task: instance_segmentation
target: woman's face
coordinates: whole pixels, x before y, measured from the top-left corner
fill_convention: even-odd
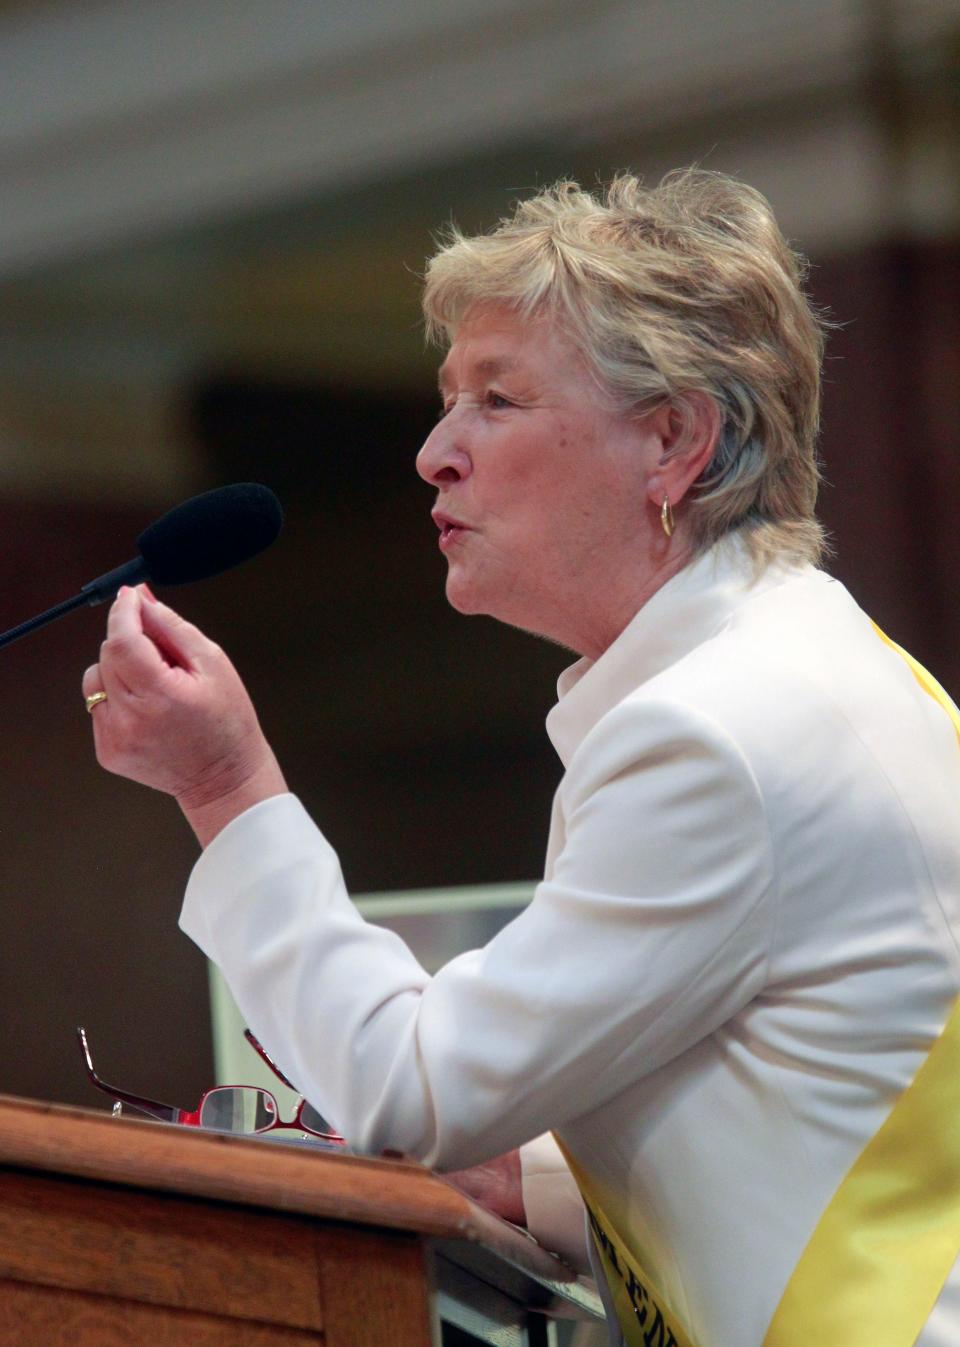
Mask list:
[[[443,415],[418,454],[418,473],[438,491],[433,517],[440,530],[440,547],[448,562],[447,598],[461,613],[482,613],[556,640],[581,653],[596,653],[618,634],[643,599],[629,607],[644,581],[650,541],[647,482],[661,456],[660,442],[641,420],[626,418],[609,410],[578,352],[549,319],[525,320],[507,308],[484,307],[471,310],[461,324],[439,374]]]

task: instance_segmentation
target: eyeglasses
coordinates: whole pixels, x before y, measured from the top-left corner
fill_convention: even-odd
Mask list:
[[[315,1108],[300,1096],[293,1122],[280,1120],[278,1104],[272,1092],[252,1086],[218,1086],[204,1092],[197,1107],[193,1112],[127,1092],[105,1083],[95,1072],[85,1030],[79,1026],[77,1033],[88,1076],[93,1085],[116,1100],[115,1115],[125,1103],[149,1116],[162,1121],[243,1135],[257,1135],[276,1129],[298,1130],[336,1145],[345,1145],[343,1137],[329,1129],[326,1122]],[[280,1080],[291,1089],[296,1089],[279,1069],[248,1028],[245,1037]]]

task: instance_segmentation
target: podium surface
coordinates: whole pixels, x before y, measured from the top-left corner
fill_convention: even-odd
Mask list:
[[[557,1259],[414,1161],[369,1158],[128,1118],[0,1096],[0,1347],[112,1347],[122,1345],[212,1347],[439,1347],[439,1343],[539,1346],[553,1341],[553,1327],[542,1311],[599,1319],[600,1303]]]

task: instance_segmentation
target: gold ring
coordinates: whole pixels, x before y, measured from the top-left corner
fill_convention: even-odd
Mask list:
[[[94,707],[103,702],[107,701],[108,697],[106,692],[101,690],[86,696],[85,701],[86,708],[88,713],[92,713]]]

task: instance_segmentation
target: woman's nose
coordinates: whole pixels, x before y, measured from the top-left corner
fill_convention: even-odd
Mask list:
[[[446,417],[437,424],[428,436],[416,457],[416,467],[419,474],[426,482],[435,485],[459,481],[470,474],[470,457],[458,443],[451,423],[451,417]]]

